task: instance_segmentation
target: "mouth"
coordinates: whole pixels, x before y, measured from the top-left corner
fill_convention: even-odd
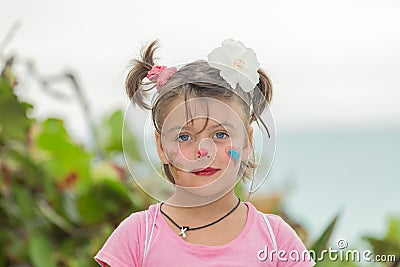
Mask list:
[[[210,176],[214,174],[221,169],[210,168],[212,167],[206,167],[208,168],[196,169],[190,172],[198,176]]]

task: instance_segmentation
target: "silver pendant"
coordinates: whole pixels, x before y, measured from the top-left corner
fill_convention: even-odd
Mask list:
[[[181,229],[180,233],[178,234],[183,236],[182,237],[182,238],[186,238],[187,235],[186,235],[185,231],[189,229],[189,227],[187,226],[182,226]]]

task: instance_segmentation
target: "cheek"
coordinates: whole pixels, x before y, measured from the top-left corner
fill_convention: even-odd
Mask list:
[[[193,148],[187,144],[186,145],[182,145],[178,146],[180,147],[180,156],[188,160],[191,159],[191,155],[193,154]]]
[[[235,166],[240,162],[241,158],[241,154],[242,152],[240,147],[231,146],[227,146],[224,151],[229,160],[233,161],[234,166]]]
[[[235,166],[240,162],[241,154],[241,148],[239,147],[232,146],[229,144],[225,144],[217,146],[218,152],[218,159],[219,163],[226,167],[230,164],[234,165]]]
[[[173,162],[176,158],[177,154],[177,150],[173,149],[168,149],[167,151],[166,149],[166,153],[167,159],[171,162]]]
[[[166,149],[166,154],[169,161],[173,163],[182,163],[186,160],[190,158],[191,151],[187,145],[183,145],[173,144],[175,145],[170,145],[170,147]]]

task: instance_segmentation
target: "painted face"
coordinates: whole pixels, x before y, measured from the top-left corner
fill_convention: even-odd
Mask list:
[[[247,131],[240,116],[241,108],[234,108],[220,101],[210,98],[193,98],[186,103],[182,102],[172,109],[164,121],[161,132],[159,144],[163,152],[160,156],[164,163],[170,164],[172,173],[175,179],[175,185],[186,189],[198,195],[213,195],[225,190],[230,190],[236,183],[241,161],[246,161],[249,154],[249,149]]]

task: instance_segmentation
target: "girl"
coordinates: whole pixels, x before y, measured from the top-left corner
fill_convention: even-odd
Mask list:
[[[154,65],[153,57],[158,41],[151,42],[144,50],[140,60],[135,60],[126,80],[127,93],[132,102],[142,108],[151,110],[158,155],[163,164],[164,175],[174,186],[175,192],[169,199],[150,206],[147,210],[134,213],[123,221],[112,234],[95,257],[96,261],[102,266],[122,267],[135,266],[313,266],[314,264],[303,244],[292,228],[277,215],[260,213],[250,202],[240,200],[235,194],[233,189],[238,180],[252,179],[256,167],[252,147],[252,122],[260,123],[266,127],[260,116],[272,98],[272,87],[269,77],[260,69],[255,53],[240,42],[229,39],[207,56],[208,60],[196,61],[178,68]],[[151,102],[147,101],[147,92],[154,87],[158,91]]]

